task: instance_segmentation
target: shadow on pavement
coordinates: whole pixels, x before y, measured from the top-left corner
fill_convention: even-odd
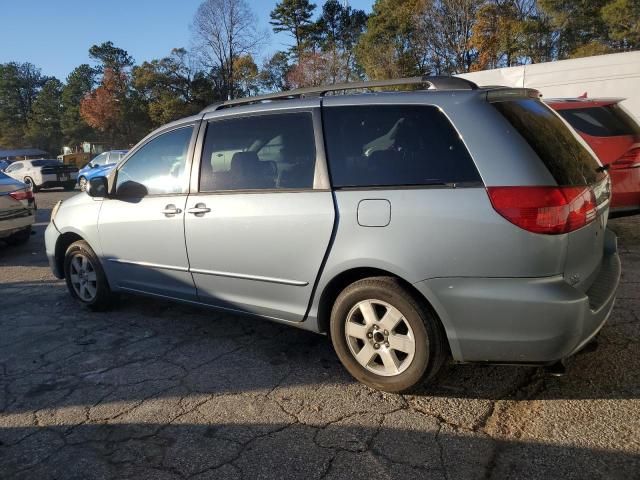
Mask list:
[[[315,390],[328,383],[344,388],[367,389],[348,376],[338,361],[327,337],[247,316],[234,315],[146,298],[122,296],[117,307],[110,312],[96,313],[82,309],[68,295],[62,281],[0,283],[3,308],[14,313],[0,319],[0,363],[5,369],[6,388],[0,395],[0,409],[8,413],[23,412],[45,408],[62,408],[89,402],[134,402],[160,393],[157,388],[184,386],[191,392],[212,395],[272,390],[276,387],[307,386]],[[420,388],[415,395],[420,398],[501,400],[525,398],[592,399],[630,399],[640,397],[640,357],[637,343],[627,343],[628,332],[620,327],[637,328],[638,321],[622,317],[603,329],[598,349],[570,358],[567,377],[549,378],[540,368],[480,365],[447,365],[431,384]]]
[[[258,421],[259,411],[255,412],[256,422],[230,416],[204,425],[194,421],[198,408],[171,424],[141,423],[136,424],[60,426],[41,428],[0,428],[0,468],[6,477],[15,479],[108,478],[190,478],[242,478],[344,478],[348,479],[399,478],[457,479],[480,478],[519,479],[525,478],[592,479],[635,478],[640,470],[640,457],[631,453],[607,451],[585,447],[557,446],[523,440],[513,441],[493,440],[486,436],[472,432],[454,431],[428,417],[419,418],[417,424],[407,425],[407,412],[400,410],[377,417],[378,426],[358,427],[359,417],[350,417],[329,425],[308,426],[298,423],[292,415],[284,421],[264,422]],[[215,409],[215,399],[199,408]]]

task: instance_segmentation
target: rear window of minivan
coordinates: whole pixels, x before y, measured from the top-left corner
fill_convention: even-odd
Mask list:
[[[559,110],[558,113],[577,130],[591,136],[599,136],[603,137],[629,135],[640,135],[640,127],[630,115],[620,106],[616,104],[611,105],[583,108],[567,109]]]
[[[473,161],[459,135],[443,112],[438,107],[419,105],[365,105],[361,106],[335,106],[323,108],[323,120],[330,174],[333,186],[337,188],[350,187],[420,186],[438,185],[475,186],[481,185],[481,179]]]
[[[589,185],[597,182],[603,174],[598,172],[600,165],[593,155],[583,146],[570,129],[551,109],[537,99],[519,99],[517,100],[497,101],[492,104],[509,122],[513,127],[527,142],[547,168],[559,186],[566,186]]]

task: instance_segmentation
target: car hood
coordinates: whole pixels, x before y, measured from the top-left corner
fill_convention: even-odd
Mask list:
[[[79,192],[71,197],[63,200],[61,205],[61,209],[74,207],[89,203],[95,202],[97,200],[92,197],[90,197],[87,193],[83,192]]]

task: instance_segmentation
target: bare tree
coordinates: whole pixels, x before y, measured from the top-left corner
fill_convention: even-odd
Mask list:
[[[471,45],[472,27],[476,18],[477,11],[482,2],[481,0],[424,0],[422,9],[417,14],[416,22],[418,26],[418,34],[416,38],[421,39],[422,45],[421,50],[425,60],[429,57],[433,73],[440,74],[450,74],[468,72],[475,60],[475,53]]]
[[[204,0],[196,12],[192,26],[197,48],[203,63],[210,70],[218,73],[221,89],[229,98],[233,98],[237,90],[236,86],[237,82],[234,75],[234,61],[241,56],[255,53],[266,39],[268,33],[258,31],[256,16],[251,10],[246,0]]]

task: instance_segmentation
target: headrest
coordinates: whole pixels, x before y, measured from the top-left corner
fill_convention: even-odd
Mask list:
[[[240,174],[244,174],[258,167],[260,162],[259,158],[255,152],[238,152],[233,155],[229,171]]]

